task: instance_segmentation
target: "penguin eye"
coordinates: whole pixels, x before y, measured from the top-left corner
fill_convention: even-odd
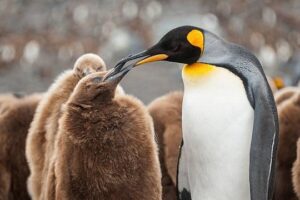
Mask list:
[[[100,83],[102,81],[103,77],[96,77],[92,79],[92,82],[98,84],[96,83]]]
[[[96,70],[97,72],[102,70],[102,66],[100,66],[96,68]]]
[[[177,52],[181,47],[181,44],[177,44],[173,46],[172,50],[173,52]]]

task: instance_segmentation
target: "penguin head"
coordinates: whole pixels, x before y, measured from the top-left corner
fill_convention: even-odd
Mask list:
[[[120,89],[117,89],[119,84],[119,83],[129,70],[130,69],[126,68],[114,76],[112,76],[108,79],[104,80],[107,74],[107,71],[97,72],[91,73],[87,75],[79,81],[74,90],[71,96],[70,101],[85,105],[88,104],[93,104],[106,103],[113,99],[117,91],[117,95],[119,95],[119,93]]]
[[[150,62],[162,60],[187,64],[191,64],[197,61],[200,57],[203,50],[203,43],[204,45],[203,39],[204,39],[202,30],[198,28],[190,26],[182,26],[184,27],[179,27],[172,30],[165,34],[157,44],[147,50],[146,51],[146,58],[139,61],[137,64],[138,65]]]
[[[103,59],[97,55],[96,54],[88,53],[86,54],[84,54],[77,59],[74,65],[73,70],[76,76],[80,78],[82,78],[87,75],[91,73],[103,71],[107,70],[106,69],[106,65]]]
[[[197,62],[204,50],[204,33],[202,29],[196,27],[190,26],[183,26],[174,29],[170,31],[163,36],[158,43],[146,50],[141,52],[134,55],[131,55],[123,59],[115,66],[114,70],[110,72],[110,75],[113,75],[119,72],[124,64],[125,63],[132,60],[139,59],[131,65],[132,67],[140,65],[151,62],[160,61],[167,61],[180,63],[187,64],[191,64]]]

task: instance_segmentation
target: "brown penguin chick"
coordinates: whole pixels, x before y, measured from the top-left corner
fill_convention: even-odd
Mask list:
[[[14,103],[17,101],[18,97],[11,93],[6,93],[8,94],[1,94],[0,97],[0,116],[5,114],[9,109],[13,107]]]
[[[296,87],[286,87],[282,89],[277,91],[274,96],[277,107],[283,102],[288,99],[296,93],[298,93],[300,90],[300,88]]]
[[[293,164],[296,159],[296,153],[297,149],[296,144],[298,139],[300,135],[300,92],[293,91],[294,94],[289,97],[289,99],[287,94],[292,94],[289,92],[284,95],[276,96],[281,100],[278,102],[282,102],[278,105],[279,125],[279,140],[277,156],[276,171],[276,179],[274,199],[277,200],[290,200],[297,199],[295,194],[293,190],[292,179],[292,174],[291,172]],[[283,96],[285,97],[285,101],[283,97]]]
[[[27,140],[26,149],[26,155],[30,168],[31,173],[28,182],[28,189],[33,199],[38,199],[43,198],[43,192],[42,188],[46,188],[43,185],[47,176],[49,164],[53,153],[54,142],[58,127],[58,120],[61,114],[61,107],[68,99],[79,80],[87,74],[98,71],[101,71],[106,69],[104,62],[100,57],[94,54],[86,54],[77,59],[75,64],[73,70],[69,70],[61,74],[57,79],[50,87],[45,96],[41,101],[37,108],[37,110],[30,128]]]
[[[298,139],[297,144],[297,157],[296,161],[295,161],[293,166],[292,173],[293,187],[296,194],[298,198],[299,199],[300,199],[300,139]],[[293,198],[296,200],[297,198]]]
[[[56,159],[57,151],[54,150],[53,154],[48,163],[48,168],[47,173],[44,173],[43,176],[44,176],[43,181],[43,187],[46,188],[42,191],[41,198],[42,199],[55,199],[55,185],[56,181],[55,174],[55,163]],[[115,96],[120,96],[125,95],[125,91],[123,89],[120,85],[118,85],[115,90]],[[57,144],[55,145],[59,147],[55,148],[57,149],[60,147]],[[54,144],[56,143],[57,143],[55,139]],[[63,106],[62,109],[63,110],[64,110]],[[54,148],[56,147],[52,147]]]
[[[68,101],[64,107],[62,116],[59,122],[59,128],[55,148],[55,157],[53,174],[55,177],[55,199],[71,199],[75,200],[88,199],[133,200],[157,200],[161,199],[161,176],[158,157],[157,148],[154,138],[154,134],[152,120],[143,104],[134,97],[126,95],[115,95],[114,91],[118,83],[126,73],[119,74],[105,81],[102,81],[104,73],[98,72],[89,75],[81,80],[77,85]]]
[[[30,124],[33,118],[37,105],[41,98],[41,94],[35,94],[33,95],[27,96],[20,99],[15,98],[15,96],[11,95],[6,95],[5,100],[9,100],[8,104],[10,108],[4,114],[0,116],[0,199],[3,200],[9,199],[12,200],[17,200],[21,199],[23,200],[30,199],[29,195],[27,191],[26,181],[29,175],[29,170],[27,162],[25,156],[25,144],[26,138]],[[4,98],[0,97],[0,102],[4,103]]]
[[[163,195],[163,199],[166,200],[176,199],[176,186],[177,166],[179,153],[179,149],[182,138],[182,128],[181,126],[182,122],[181,118],[183,93],[181,92],[172,92],[168,94],[158,98],[149,104],[148,109],[149,112],[152,117],[154,124],[155,134],[156,134],[159,147],[159,157],[161,166],[162,178]]]

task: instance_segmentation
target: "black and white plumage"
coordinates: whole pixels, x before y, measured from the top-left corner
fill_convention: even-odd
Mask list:
[[[274,99],[261,65],[256,57],[246,49],[235,44],[230,43],[205,30],[191,26],[182,26],[169,31],[157,44],[147,50],[135,55],[122,59],[111,73],[112,76],[124,70],[124,65],[127,61],[140,58],[135,64],[126,66],[125,70],[149,62],[165,60],[166,61],[182,63],[186,64],[183,68],[182,74],[184,83],[183,114],[183,140],[179,162],[178,177],[178,190],[180,199],[231,200],[249,199],[254,200],[271,200],[273,193],[275,157],[278,140],[278,124],[277,113]]]

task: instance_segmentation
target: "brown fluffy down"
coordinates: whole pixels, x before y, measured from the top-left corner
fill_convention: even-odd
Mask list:
[[[163,196],[163,200],[172,200],[176,199],[176,185],[177,165],[179,153],[179,149],[182,138],[182,122],[181,118],[183,93],[181,92],[172,92],[156,99],[149,104],[148,108],[149,112],[153,119],[154,125],[155,133],[157,137],[159,148],[159,157],[161,165],[162,176]]]
[[[46,175],[48,170],[48,163],[51,156],[51,152],[53,148],[54,139],[57,128],[57,121],[59,117],[60,113],[61,106],[68,98],[70,94],[73,90],[76,84],[80,79],[71,71],[64,72],[55,82],[50,88],[43,98],[39,104],[28,134],[26,146],[26,156],[29,164],[30,170],[30,176],[28,180],[28,189],[33,199],[41,199],[42,188],[44,188],[43,179]]]
[[[30,176],[28,180],[28,189],[33,199],[44,199],[46,194],[44,190],[48,173],[50,161],[53,154],[54,142],[58,128],[58,119],[60,118],[62,105],[66,102],[79,80],[87,74],[97,71],[101,71],[106,69],[104,62],[100,57],[94,54],[86,54],[77,59],[75,64],[73,70],[69,70],[61,74],[57,79],[50,87],[46,94],[39,104],[37,110],[30,128],[26,144],[26,157],[28,161],[30,169]]]
[[[25,142],[29,127],[32,120],[37,105],[42,95],[36,94],[27,96],[18,99],[13,95],[8,94],[0,96],[0,110],[2,110],[0,117],[0,200],[25,200],[30,199],[28,192],[27,193],[26,181],[29,175],[29,170],[25,156]]]
[[[70,199],[74,200],[89,199],[132,200],[157,200],[161,199],[161,177],[156,144],[154,140],[154,134],[152,120],[143,104],[135,98],[127,95],[114,95],[115,86],[104,83],[100,81],[104,74],[102,73],[94,73],[82,79],[78,84],[64,108],[62,116],[59,122],[59,129],[55,146],[55,155],[52,163],[54,167],[48,180],[55,180],[56,186],[50,189],[49,192],[55,199]]]
[[[293,163],[296,158],[296,143],[300,135],[300,90],[297,88],[287,88],[281,90],[275,94],[275,99],[277,103],[278,112],[279,118],[279,140],[277,157],[276,170],[276,182],[274,198],[276,200],[296,200],[297,198],[293,190],[292,179],[292,174],[291,172]]]
[[[287,100],[296,93],[298,93],[300,90],[298,87],[286,87],[282,89],[277,91],[274,95],[275,100],[277,107],[281,105],[281,103],[285,101],[286,100]]]
[[[3,114],[4,116],[8,110],[9,111],[14,105],[14,103],[18,101],[18,96],[17,98],[14,94],[8,93],[6,94],[1,94],[0,97],[0,118]]]
[[[292,171],[293,178],[293,182],[294,190],[299,200],[300,198],[300,139],[298,139],[297,146],[297,158],[295,162],[294,163]],[[296,197],[293,199],[297,199]]]

